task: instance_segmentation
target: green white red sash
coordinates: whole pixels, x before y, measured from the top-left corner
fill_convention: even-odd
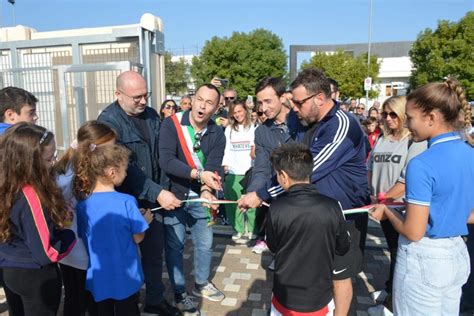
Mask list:
[[[183,125],[180,123],[184,112],[179,112],[171,117],[176,129],[178,138],[180,145],[185,157],[186,161],[191,168],[196,169],[204,170],[206,159],[201,149],[194,151],[195,137],[195,133],[194,128],[190,125]],[[205,134],[205,130],[201,133]]]

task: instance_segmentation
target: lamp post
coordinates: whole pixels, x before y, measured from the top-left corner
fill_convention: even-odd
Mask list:
[[[373,0],[370,0],[369,11],[369,19],[368,38],[368,47],[367,66],[367,78],[370,77],[370,61],[371,47],[371,43],[372,23],[372,12]],[[368,106],[369,99],[369,92],[370,88],[368,89],[366,89],[366,106]]]
[[[12,8],[13,12],[12,10],[13,20],[13,26],[16,26],[16,22],[15,7],[15,1],[17,0],[7,0],[8,2],[12,4]]]

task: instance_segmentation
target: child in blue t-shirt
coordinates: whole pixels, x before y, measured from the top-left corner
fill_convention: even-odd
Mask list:
[[[76,176],[74,180],[73,191],[79,202],[76,207],[78,220],[78,233],[84,241],[89,254],[89,263],[86,280],[86,289],[91,292],[96,302],[99,315],[139,315],[138,302],[138,293],[144,281],[143,273],[137,245],[144,237],[144,233],[153,217],[149,210],[141,212],[134,197],[115,191],[114,187],[120,185],[125,178],[129,155],[129,151],[124,147],[117,145],[106,145],[98,146],[91,144],[90,146],[79,148],[74,163],[76,172]]]
[[[467,223],[474,223],[474,196],[472,192],[472,180],[474,176],[474,140],[465,132],[470,125],[471,109],[466,100],[463,89],[455,79],[450,79],[442,83],[429,83],[412,92],[407,98],[407,125],[415,142],[428,140],[428,149],[414,158],[409,162],[406,174],[406,213],[404,217],[383,205],[377,206],[372,216],[378,220],[387,218],[400,234],[393,286],[393,303],[395,315],[458,315],[461,295],[461,288],[468,278],[469,272],[469,256],[462,236],[467,234]]]

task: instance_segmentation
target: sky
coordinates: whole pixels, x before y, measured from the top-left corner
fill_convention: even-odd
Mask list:
[[[16,0],[15,8],[6,0],[0,0],[0,27],[13,26],[13,14],[17,24],[28,26],[40,31],[48,31],[92,27],[132,24],[138,24],[143,13],[150,13],[161,18],[164,24],[165,48],[176,55],[189,54],[196,54],[212,36],[229,37],[234,32],[249,32],[257,28],[263,28],[273,32],[282,39],[286,50],[289,55],[289,45],[307,45],[362,43],[366,43],[368,39],[370,0],[192,0]],[[457,21],[469,11],[474,11],[474,0],[372,0],[372,42],[403,41],[415,40],[418,34],[426,28],[435,29],[439,20]]]

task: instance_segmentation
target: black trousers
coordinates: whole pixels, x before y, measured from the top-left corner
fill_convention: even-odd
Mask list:
[[[388,293],[392,293],[392,287],[395,267],[396,263],[396,259],[398,246],[398,241],[399,233],[395,230],[393,226],[389,220],[380,221],[381,226],[389,249],[391,262],[390,263],[390,267],[389,278],[386,282],[386,290]]]
[[[90,292],[85,290],[86,270],[79,269],[63,264],[59,264],[65,291],[64,309],[63,314],[65,316],[82,316],[86,315],[95,316],[97,315],[97,307]]]
[[[135,293],[127,298],[122,300],[107,299],[96,303],[99,316],[139,316],[140,314],[138,305],[139,299],[139,293]]]
[[[266,219],[269,208],[266,206],[262,205],[256,209],[255,227],[257,228],[257,235],[259,239],[264,239],[265,235],[266,223]]]
[[[10,316],[35,316],[39,315],[46,316],[56,316],[59,307],[61,292],[61,276],[57,264],[51,264],[38,269],[12,268],[3,268],[3,274],[4,282],[9,291],[6,293]]]

